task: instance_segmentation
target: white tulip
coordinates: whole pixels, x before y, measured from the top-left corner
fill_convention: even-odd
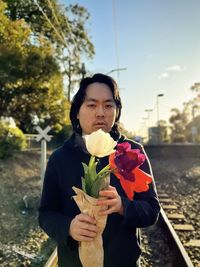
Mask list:
[[[86,143],[86,147],[88,151],[92,156],[101,157],[107,156],[115,152],[114,148],[117,144],[117,142],[111,137],[109,133],[106,133],[102,130],[100,129],[94,132],[89,135],[85,135],[84,138]]]

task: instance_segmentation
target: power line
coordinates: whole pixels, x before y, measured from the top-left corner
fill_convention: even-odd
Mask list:
[[[62,30],[61,25],[57,17],[55,10],[51,1],[52,0],[47,0],[49,4],[49,7],[52,11],[52,13],[61,31],[62,37],[65,38],[64,34]],[[70,25],[68,21],[68,19],[66,16],[66,25],[69,31],[70,35],[70,37],[74,45],[74,50],[75,48],[74,52],[78,54],[77,52],[78,52],[76,45],[77,42],[76,41],[74,38],[72,30]],[[68,50],[69,54],[71,53],[69,49]]]
[[[62,37],[64,40],[65,38],[64,34],[60,26],[60,23],[58,19],[55,11],[52,3],[50,0],[47,0],[50,8],[52,11],[52,13],[54,17],[58,27],[60,28]]]
[[[65,36],[62,30],[61,25],[56,14],[54,7],[51,1],[49,0],[47,0],[48,6],[52,12],[52,13],[54,17],[58,27],[59,27],[60,31],[59,32],[50,20],[46,14],[38,3],[37,0],[34,0],[34,1],[42,13],[45,17],[46,19],[50,24],[56,33],[57,35],[61,40],[64,45],[65,49],[66,47],[70,56],[71,54],[71,52],[68,46],[68,45],[65,40]],[[74,38],[72,30],[68,21],[68,18],[66,17],[65,16],[66,20],[66,25],[69,31],[70,35],[70,40],[71,38],[73,45],[74,43],[74,51],[75,55],[78,55],[78,51],[76,45],[77,42],[76,41]],[[61,31],[61,36],[60,34]]]
[[[114,27],[113,25],[114,29],[114,36],[115,52],[117,66],[117,69],[119,69],[119,63],[118,48],[118,41],[117,30],[116,15],[116,11],[115,0],[112,1],[113,13],[113,21]],[[120,82],[119,71],[117,71],[118,83]]]
[[[37,0],[33,0],[35,4],[36,4],[38,8],[41,12],[45,18],[54,30],[56,34],[59,38],[64,46],[67,48],[68,48],[67,45],[66,41],[65,40],[60,34],[58,30],[56,28],[52,23],[51,21],[41,7],[38,3]]]

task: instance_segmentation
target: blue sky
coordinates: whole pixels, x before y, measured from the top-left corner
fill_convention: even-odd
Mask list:
[[[159,98],[159,118],[168,120],[171,108],[175,107],[182,108],[182,104],[193,97],[190,87],[196,82],[200,82],[200,36],[199,32],[200,24],[200,0],[103,0],[99,1],[91,0],[58,0],[66,5],[73,3],[77,3],[87,8],[91,16],[87,28],[92,41],[95,47],[95,56],[93,60],[85,60],[86,68],[93,72],[101,72],[106,73],[113,69],[119,68],[127,68],[127,70],[112,73],[113,78],[115,78],[120,87],[123,104],[122,116],[121,121],[129,131],[132,131],[139,135],[143,133],[148,124],[155,125],[157,120],[156,103],[157,95],[161,93],[165,95]],[[150,120],[145,119],[148,115],[145,109],[154,109],[150,114]]]

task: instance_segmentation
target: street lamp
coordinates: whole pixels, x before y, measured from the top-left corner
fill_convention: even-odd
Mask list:
[[[154,111],[152,110],[154,109],[145,109],[145,112],[149,113],[148,114],[148,127],[150,127],[150,112]]]
[[[143,139],[148,139],[147,127],[147,123],[148,119],[147,117],[143,117],[142,119],[143,123],[142,122],[143,134],[142,132]]]
[[[106,73],[106,75],[108,75],[112,73],[118,71],[116,72],[120,71],[127,70],[127,68],[115,68],[117,69],[113,69]]]
[[[162,94],[157,94],[157,130],[158,128],[157,132],[158,130],[157,135],[157,143],[161,142],[160,141],[160,129],[159,125],[160,127],[159,122],[159,97],[161,97],[165,95],[161,93]]]

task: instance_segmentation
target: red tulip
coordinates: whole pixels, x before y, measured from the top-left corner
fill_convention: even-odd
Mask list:
[[[121,184],[123,188],[129,199],[132,199],[134,195],[134,192],[140,192],[147,191],[149,187],[148,184],[152,182],[152,179],[150,175],[145,173],[140,168],[139,170],[139,166],[143,164],[146,158],[144,154],[140,153],[140,149],[131,149],[131,145],[127,142],[123,142],[125,143],[118,144],[115,153],[111,154],[109,158],[109,162],[111,169],[114,169],[114,173],[120,181]]]

